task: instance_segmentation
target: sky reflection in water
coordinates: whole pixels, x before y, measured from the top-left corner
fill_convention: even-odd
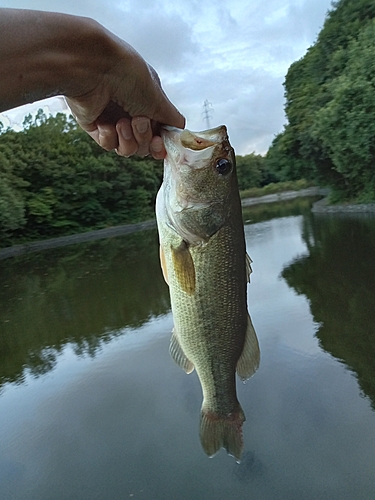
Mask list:
[[[160,273],[156,233],[152,231],[108,241],[76,246],[0,262],[0,380],[3,388],[0,397],[0,497],[8,499],[115,499],[132,498],[153,499],[317,499],[374,498],[373,464],[375,459],[375,415],[370,406],[375,399],[375,382],[373,372],[374,327],[375,279],[372,261],[375,237],[375,219],[315,218],[305,210],[296,216],[296,205],[289,204],[291,215],[279,218],[263,221],[258,209],[244,215],[254,223],[245,227],[247,246],[254,263],[248,294],[249,309],[258,335],[262,355],[259,371],[246,384],[238,383],[238,396],[247,418],[244,428],[245,453],[240,466],[223,451],[209,460],[200,447],[198,432],[201,391],[196,374],[188,376],[169,358],[168,347],[172,325],[167,288]]]

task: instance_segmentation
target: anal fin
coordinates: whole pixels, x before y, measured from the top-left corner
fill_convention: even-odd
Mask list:
[[[251,377],[259,367],[260,359],[260,353],[258,341],[250,316],[248,315],[247,327],[244,345],[243,350],[239,359],[237,363],[236,370],[239,377],[244,381]]]
[[[188,374],[189,374],[194,370],[194,366],[192,362],[187,358],[180,344],[176,334],[173,329],[169,349],[169,351],[172,358],[176,363],[178,365]]]

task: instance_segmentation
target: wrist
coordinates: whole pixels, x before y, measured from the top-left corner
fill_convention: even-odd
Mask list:
[[[60,55],[56,58],[59,74],[56,80],[59,85],[59,93],[71,98],[77,98],[88,94],[97,87],[99,83],[103,78],[118,61],[116,57],[117,53],[115,44],[113,38],[109,32],[98,23],[91,19],[74,17],[69,24],[69,28],[72,32],[71,36],[68,36],[66,40],[60,39],[59,44]]]

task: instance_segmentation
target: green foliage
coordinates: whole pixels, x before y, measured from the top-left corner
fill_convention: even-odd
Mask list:
[[[241,191],[240,195],[242,199],[254,197],[257,197],[289,191],[298,191],[302,189],[305,189],[313,185],[311,182],[304,179],[300,179],[296,181],[287,181],[275,183],[270,183],[261,188],[251,188]]]
[[[277,181],[279,179],[270,170],[264,156],[253,153],[243,156],[236,156],[236,165],[239,188],[241,190],[258,187],[261,187],[271,182]]]
[[[9,241],[12,232],[24,226],[26,222],[25,215],[25,205],[23,189],[29,184],[14,174],[11,162],[7,159],[6,148],[0,148],[0,231],[1,239],[5,242]]]
[[[263,156],[253,153],[243,156],[236,156],[236,165],[239,188],[241,190],[247,189],[253,187],[258,187],[262,185],[265,169],[265,161]]]
[[[309,178],[309,172],[304,172],[303,165],[298,158],[291,157],[289,152],[293,150],[293,139],[290,133],[290,128],[286,128],[284,132],[277,135],[267,153],[266,158],[267,166],[272,176],[281,182],[298,180],[303,176]]]
[[[375,48],[375,3],[371,0],[341,0],[333,4],[333,8],[328,14],[323,28],[316,42],[302,59],[292,64],[285,79],[287,125],[282,134],[276,137],[266,157],[269,169],[282,180],[304,177],[332,187],[340,199],[374,200],[375,182],[373,167],[375,160]]]
[[[321,142],[336,171],[341,174],[345,187],[346,195],[351,198],[358,197],[365,190],[373,193],[375,188],[375,174],[373,170],[375,147],[375,19],[361,32],[357,40],[353,40],[346,51],[348,60],[344,73],[333,80],[330,85],[331,100],[316,113],[316,120],[312,128],[312,135]]]
[[[24,206],[22,198],[18,194],[16,190],[12,188],[11,183],[8,178],[0,174],[0,231],[4,233],[16,229],[25,223],[24,214]]]
[[[109,153],[101,148],[70,119],[61,113],[47,118],[40,109],[34,120],[30,115],[25,118],[23,131],[17,133],[9,129],[0,132],[0,247],[10,243],[44,237],[57,236],[74,232],[138,221],[153,217],[155,196],[162,179],[162,162],[151,159],[127,158],[120,157],[113,152]]]

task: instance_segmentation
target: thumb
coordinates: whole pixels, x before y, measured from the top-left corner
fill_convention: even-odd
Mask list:
[[[159,99],[157,101],[152,119],[162,124],[176,127],[182,129],[185,127],[186,122],[185,118],[170,101],[162,89],[159,87],[158,91],[159,95]]]
[[[148,65],[150,74],[154,84],[154,88],[156,91],[157,98],[157,102],[156,109],[152,118],[154,120],[162,124],[172,126],[183,129],[185,126],[186,121],[184,117],[171,102],[165,93],[161,85],[160,79],[157,73],[152,66]]]
[[[166,101],[161,106],[156,109],[153,119],[161,124],[167,125],[175,127],[182,129],[185,128],[186,121],[185,118],[167,98]]]

